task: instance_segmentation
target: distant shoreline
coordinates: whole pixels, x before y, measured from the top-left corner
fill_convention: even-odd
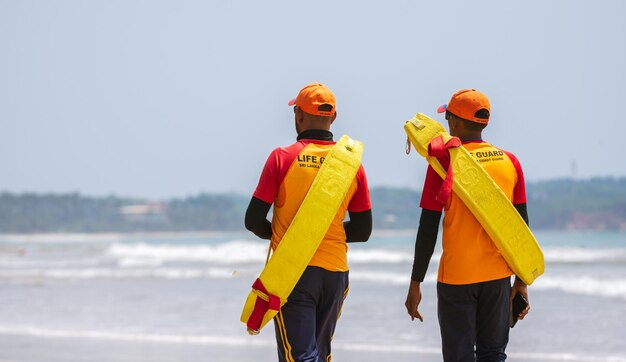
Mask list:
[[[230,235],[248,235],[250,240],[258,240],[254,235],[245,230],[226,230],[222,231],[214,230],[207,230],[205,231],[183,231],[161,232],[108,232],[86,233],[61,233],[57,232],[51,233],[0,233],[0,242],[60,242],[83,241],[119,241],[150,238],[148,239],[196,239],[209,238]],[[577,234],[600,233],[620,234],[626,232],[623,230],[606,230],[584,229],[542,229],[533,231],[536,233],[570,233]],[[395,236],[404,237],[414,237],[416,233],[416,229],[374,229],[372,233],[372,237],[391,237]]]
[[[0,233],[0,242],[15,241],[13,242],[62,241],[71,241],[78,240],[83,241],[87,240],[102,241],[114,241],[130,239],[147,238],[157,239],[178,238],[199,238],[214,237],[223,235],[244,234],[249,234],[251,239],[257,239],[254,235],[245,230],[207,230],[205,231],[182,231],[160,232],[116,232],[76,233],[72,232],[66,233],[55,232],[51,233]],[[416,230],[410,229],[375,229],[371,235],[376,236],[414,236]]]

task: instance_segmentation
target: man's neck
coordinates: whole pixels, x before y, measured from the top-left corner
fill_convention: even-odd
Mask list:
[[[472,142],[483,142],[482,137],[462,137],[464,138],[460,138],[460,139],[463,143]]]
[[[461,141],[463,142],[482,141],[482,133],[480,132],[466,132],[468,133],[463,132],[464,134],[458,136]]]
[[[333,134],[329,130],[317,129],[308,129],[303,131],[297,136],[297,140],[299,141],[303,139],[312,139],[326,141],[333,141]]]

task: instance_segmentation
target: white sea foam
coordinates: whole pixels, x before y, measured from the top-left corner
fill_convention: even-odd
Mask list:
[[[127,268],[148,267],[157,267],[162,265],[163,261],[159,259],[147,258],[133,258],[129,257],[127,258],[123,258],[118,261],[117,265],[122,268]]]
[[[214,245],[184,245],[162,244],[134,243],[115,243],[111,245],[107,251],[108,255],[117,259],[120,266],[129,266],[145,264],[150,265],[159,265],[164,262],[207,262],[221,264],[260,263],[265,262],[268,244],[255,242],[243,241],[230,241],[232,242]]]
[[[118,259],[119,266],[152,265],[158,265],[163,262],[206,262],[224,264],[257,263],[262,263],[266,260],[268,244],[264,243],[244,241],[231,241],[231,242],[215,245],[183,245],[136,243],[116,243],[111,245],[107,251],[108,255]],[[394,264],[411,263],[413,259],[413,253],[395,249],[388,249],[375,248],[371,249],[349,250],[349,264]],[[440,257],[440,253],[435,253],[432,259],[435,263]]]
[[[579,264],[602,263],[626,263],[626,248],[600,248],[596,249],[592,248],[574,247],[547,247],[543,249],[546,262],[554,264]],[[349,250],[349,257],[350,263],[369,263],[373,264],[378,263],[392,264],[413,263],[413,252],[411,248],[410,252],[404,250],[372,248],[372,249]],[[436,263],[441,257],[441,252],[434,252],[431,261]]]
[[[253,347],[274,348],[275,340],[267,335],[254,338],[205,335],[170,334],[150,333],[131,333],[90,330],[58,330],[33,327],[11,326],[0,326],[0,335],[25,336],[44,338],[83,339],[133,342],[202,345],[211,345],[225,347]],[[440,355],[441,349],[433,347],[422,347],[414,345],[337,342],[333,343],[333,349],[340,350],[379,353],[400,353]],[[626,356],[616,355],[601,356],[597,355],[584,355],[572,353],[535,353],[508,353],[509,357],[522,359],[544,361],[612,362],[626,362]]]
[[[131,279],[150,278],[171,280],[180,279],[194,279],[198,278],[211,279],[224,279],[243,276],[247,277],[256,275],[257,271],[253,272],[248,270],[242,271],[225,267],[191,268],[157,267],[155,268],[75,268],[61,269],[57,268],[47,269],[43,268],[39,269],[22,268],[18,269],[0,269],[0,279],[18,280],[23,279],[76,279],[80,280],[89,279]],[[594,276],[576,275],[564,276],[544,276],[539,278],[532,286],[532,290],[557,290],[569,293],[611,298],[618,298],[626,300],[626,278],[605,278]],[[350,273],[350,281],[378,284],[400,286],[407,286],[411,276],[407,273],[380,271],[363,271],[353,269]],[[425,284],[436,284],[437,273],[433,272],[427,275],[424,281]]]
[[[565,264],[612,263],[626,263],[626,248],[603,248],[599,249],[578,247],[547,247],[543,249],[546,263]],[[350,263],[369,263],[373,264],[378,263],[392,264],[413,263],[413,250],[407,251],[392,249],[387,249],[373,248],[369,249],[349,250],[349,257]],[[431,261],[435,262],[439,260],[441,256],[441,252],[434,252]]]
[[[531,289],[548,290],[560,290],[565,292],[585,295],[607,297],[616,297],[626,300],[626,279],[622,278],[605,278],[586,276],[542,276],[532,285]]]
[[[210,267],[206,268],[194,267],[167,267],[159,266],[153,267],[142,265],[141,267],[126,265],[122,267],[57,268],[22,268],[0,269],[0,278],[12,280],[27,279],[129,279],[147,278],[168,279],[191,279],[195,278],[216,279],[223,279],[238,276],[246,276],[253,273],[226,267]],[[601,297],[619,298],[626,300],[626,278],[613,277],[608,278],[586,275],[573,275],[563,276],[543,275],[531,287],[535,290],[559,290],[563,292]],[[353,268],[350,273],[350,279],[354,282],[360,282],[390,285],[405,286],[409,284],[410,275],[406,273],[383,271],[363,271],[359,268]],[[436,282],[436,272],[431,272],[426,276],[424,283],[431,284]]]
[[[626,249],[622,248],[611,248],[599,249],[576,247],[550,247],[543,250],[546,262],[551,263],[585,263],[608,262],[618,263],[621,262],[626,262]]]
[[[558,290],[569,293],[587,295],[598,297],[620,298],[626,300],[626,278],[606,278],[587,276],[542,276],[531,286],[532,290]],[[406,273],[399,273],[376,271],[378,272],[369,272],[351,271],[350,276],[351,281],[366,282],[391,285],[407,286],[410,280],[410,276]],[[437,277],[437,273],[429,273],[424,280],[424,284],[431,284],[436,283]]]
[[[157,265],[161,262],[183,262],[187,261],[196,262],[206,262],[222,264],[261,263],[265,261],[268,245],[264,243],[247,241],[233,241],[215,245],[184,245],[137,243],[113,243],[108,250],[109,255],[119,260],[121,266],[148,265]],[[546,263],[559,264],[626,263],[626,248],[616,248],[596,249],[576,247],[551,247],[543,249]],[[348,256],[350,264],[405,264],[413,262],[413,250],[398,248],[360,248],[350,250]],[[440,252],[435,252],[431,258],[432,262],[437,262],[441,256]]]
[[[349,262],[352,264],[393,264],[412,263],[414,255],[412,251],[375,248],[367,249],[350,250],[348,256]],[[431,260],[435,262],[439,259],[441,253],[434,253],[434,254]]]
[[[604,263],[626,263],[626,248],[597,248],[571,247],[546,247],[542,249],[544,254],[546,263],[559,264],[581,264]],[[413,250],[408,251],[396,249],[389,249],[374,248],[370,249],[349,250],[349,259],[350,263],[392,264],[413,263]],[[430,262],[437,262],[441,256],[441,252],[435,251]]]
[[[618,297],[626,300],[626,278],[603,278],[587,276],[572,276],[562,277],[542,276],[532,285],[531,289],[542,290],[559,290],[570,293],[606,297]],[[380,284],[384,284],[404,286],[408,285],[411,276],[405,273],[381,272],[367,272],[351,271],[350,276],[351,281],[368,282]],[[437,277],[437,273],[429,273],[424,280],[424,284],[429,284],[436,283]]]
[[[218,336],[198,335],[188,335],[166,334],[129,333],[91,330],[58,330],[33,327],[24,327],[0,326],[0,334],[7,335],[23,335],[48,338],[92,339],[145,342],[170,343],[201,344],[229,346],[273,346],[275,341],[267,338],[263,339],[257,338],[245,338]]]
[[[231,269],[223,268],[144,268],[130,269],[108,268],[86,268],[84,269],[18,269],[0,270],[0,279],[66,279],[128,279],[147,278],[170,279],[189,279],[198,278],[221,279],[230,278],[234,276],[237,272]]]
[[[225,265],[238,265],[244,263],[263,264],[267,254],[268,242],[242,240],[233,240],[219,244],[185,243],[160,243],[116,241],[95,247],[77,243],[72,246],[64,245],[31,246],[26,248],[8,247],[0,251],[0,267],[30,267],[95,266],[112,262],[123,268],[148,267],[155,267],[170,263],[199,263]],[[626,248],[543,247],[546,264],[592,264],[597,263],[626,264]],[[410,264],[413,260],[413,249],[404,245],[393,245],[382,247],[371,245],[349,249],[348,260],[351,265],[369,264],[392,265]],[[436,251],[431,259],[431,263],[436,263],[441,256],[440,251]]]
[[[406,273],[380,272],[382,271],[373,272],[351,271],[350,274],[350,281],[370,282],[373,283],[391,285],[408,286],[410,279],[410,274]],[[425,276],[424,283],[432,283],[436,282],[437,277],[436,273],[432,273]]]
[[[44,233],[38,234],[0,234],[0,242],[32,243],[66,243],[103,242],[121,241],[128,237],[131,234],[113,233],[97,233],[93,234],[89,233]]]

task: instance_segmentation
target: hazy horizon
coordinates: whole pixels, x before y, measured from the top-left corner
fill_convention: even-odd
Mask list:
[[[625,146],[619,136],[626,133],[626,125],[612,109],[626,98],[626,23],[622,20],[626,5],[623,1],[565,1],[516,3],[492,1],[463,2],[362,1],[302,3],[283,1],[264,3],[245,1],[231,3],[194,1],[65,1],[57,2],[0,0],[0,44],[5,54],[0,60],[0,169],[3,173],[0,191],[47,193],[77,192],[90,196],[114,195],[160,199],[196,195],[203,192],[251,195],[266,158],[273,148],[294,142],[293,112],[286,104],[307,82],[325,82],[337,95],[338,118],[332,130],[337,138],[345,133],[365,143],[364,163],[370,186],[422,188],[426,164],[415,152],[406,157],[403,123],[419,111],[443,122],[435,110],[460,88],[479,88],[491,98],[492,118],[483,138],[519,156],[528,182],[560,178],[626,177]]]

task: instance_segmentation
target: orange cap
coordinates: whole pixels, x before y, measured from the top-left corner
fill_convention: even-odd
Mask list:
[[[324,85],[320,83],[312,83],[302,88],[296,98],[289,101],[288,105],[291,106],[295,105],[305,112],[309,114],[320,116],[331,116],[335,114],[336,110],[336,102],[335,97],[332,91]],[[323,105],[328,105],[324,107],[320,107]]]
[[[483,124],[487,124],[489,122],[490,112],[490,104],[486,95],[474,89],[463,89],[453,94],[453,95],[448,104],[439,107],[438,112],[442,113],[446,111],[450,112],[458,117],[471,121]]]

